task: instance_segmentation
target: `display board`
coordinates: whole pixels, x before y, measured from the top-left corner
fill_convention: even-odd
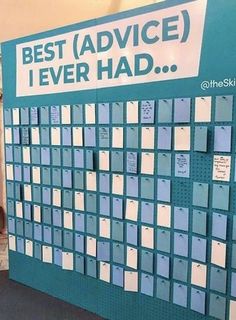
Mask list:
[[[4,43],[2,47],[3,69],[6,176],[10,269],[10,278],[96,313],[107,319],[190,319],[194,320],[207,319],[236,320],[236,241],[235,130],[236,44],[234,34],[236,14],[235,0],[221,1],[208,0],[180,1],[172,0],[119,14],[70,26]]]

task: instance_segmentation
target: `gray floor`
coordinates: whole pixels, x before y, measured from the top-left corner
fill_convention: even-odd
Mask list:
[[[103,319],[85,310],[81,309],[57,299],[8,279],[8,271],[0,271],[0,320],[101,320]],[[0,270],[4,270],[8,269],[7,236],[0,236]]]

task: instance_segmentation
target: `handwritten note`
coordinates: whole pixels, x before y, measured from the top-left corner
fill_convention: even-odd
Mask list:
[[[175,176],[178,177],[182,177],[189,178],[190,156],[191,155],[185,154],[176,154],[175,161]]]
[[[22,144],[24,145],[28,145],[30,143],[29,140],[29,129],[27,128],[22,128]]]
[[[102,127],[104,128],[100,128],[99,131],[99,143],[100,147],[109,147],[109,128],[108,128]]]
[[[222,156],[216,155],[214,156],[213,171],[213,180],[221,181],[225,181],[229,182],[230,180],[231,162],[231,157],[229,156]]]
[[[155,102],[153,101],[142,101],[141,108],[141,123],[145,123],[152,124],[154,123],[155,105]]]
[[[137,152],[128,152],[127,155],[127,173],[132,173],[137,174]]]
[[[36,125],[38,124],[38,109],[37,107],[33,107],[30,109],[31,115],[31,124]]]
[[[52,106],[51,109],[51,124],[59,124],[60,122],[60,113],[59,106]]]

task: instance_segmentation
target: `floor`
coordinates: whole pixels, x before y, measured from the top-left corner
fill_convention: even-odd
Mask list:
[[[3,235],[0,235],[0,306],[0,320],[20,320],[18,319],[26,320],[101,320],[103,319],[83,309],[74,306],[57,299],[8,279],[8,262],[7,241],[7,237]]]

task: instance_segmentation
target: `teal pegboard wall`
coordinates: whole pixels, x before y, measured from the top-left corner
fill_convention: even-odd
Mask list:
[[[208,2],[199,77],[172,81],[118,87],[91,91],[91,95],[78,92],[31,96],[17,97],[12,81],[15,70],[15,46],[22,42],[43,38],[89,26],[92,22],[76,25],[3,44],[3,63],[5,129],[12,129],[12,142],[5,130],[6,147],[6,162],[8,167],[14,166],[13,179],[8,171],[7,177],[8,227],[11,239],[16,236],[16,248],[12,245],[9,252],[10,260],[10,278],[89,310],[109,319],[178,319],[230,319],[230,301],[235,301],[234,282],[233,276],[236,266],[234,259],[235,224],[234,216],[236,199],[234,178],[235,166],[235,89],[231,87],[213,88],[203,91],[199,87],[204,79],[222,79],[234,76],[233,66],[236,47],[226,30],[231,30],[234,22],[233,18],[235,5],[232,1],[228,1],[227,7],[210,0]],[[139,273],[138,293],[127,292],[113,283],[114,279],[111,271],[110,283],[99,280],[100,270],[99,251],[96,257],[87,254],[86,237],[94,237],[110,246],[110,257],[104,260],[112,266]],[[63,128],[81,127],[84,135],[84,146],[76,146],[72,143],[53,145],[50,129],[54,127],[61,128],[61,139]],[[215,154],[225,156],[231,156],[231,176],[229,182],[217,181],[212,180],[213,158]],[[62,209],[73,213],[73,229],[66,228],[55,218],[57,206],[53,203],[52,187],[62,190]],[[195,123],[195,97],[212,97],[210,121]],[[137,269],[128,267],[125,258],[114,258],[116,244],[126,247],[130,246],[139,251]],[[98,24],[148,12],[183,3],[179,1],[166,2],[165,4],[158,4],[115,16],[98,19]],[[191,150],[175,150],[175,127],[191,126]],[[217,141],[214,136],[216,126],[226,132],[228,126],[232,127],[232,139],[226,137],[224,142],[231,141],[230,151],[224,152],[224,145],[217,151],[213,151]],[[225,268],[216,263],[212,263],[212,239],[227,245]],[[220,120],[216,122],[216,98],[229,101],[233,96],[232,109],[232,119],[225,120],[226,111]],[[223,210],[219,209],[227,195],[217,205],[213,206],[213,185],[223,186],[224,193],[229,185],[229,209]],[[194,151],[195,132],[198,127],[208,127],[207,152]],[[208,267],[205,286],[192,284],[192,262]],[[157,225],[157,205],[171,205],[171,227]],[[154,123],[141,123],[142,100],[155,102]],[[174,113],[178,109],[176,98],[190,98],[190,118],[186,120],[175,120],[182,112]],[[142,148],[141,130],[146,127],[155,128],[154,148]],[[138,219],[135,221],[125,218],[126,199],[139,200]],[[152,175],[142,173],[142,153],[155,153],[154,171]],[[127,101],[138,101],[139,118],[137,123],[127,123]],[[126,158],[127,152],[138,152],[138,174],[127,172]],[[154,244],[152,249],[142,244],[141,230],[142,226],[154,229]],[[62,270],[60,250],[74,254],[74,270]],[[166,149],[167,139],[164,147],[158,146],[159,128],[163,127],[172,132],[171,147]],[[159,116],[160,104],[165,102],[171,98],[172,106],[171,119],[161,122]],[[188,177],[176,177],[176,156],[181,157],[181,154],[190,158],[189,173],[186,164],[181,173]],[[153,205],[154,222],[142,222],[141,202]],[[110,151],[110,169],[106,171],[99,169],[99,154],[101,150]],[[111,183],[115,175],[124,175],[124,193],[120,195],[115,194]],[[120,127],[124,130],[123,141],[125,145],[114,148],[112,142],[113,128]],[[111,227],[111,235],[109,239],[100,235],[99,218],[110,219]],[[98,124],[98,115],[100,103],[108,103],[110,111],[107,123]],[[75,209],[74,192],[85,192],[85,210]],[[96,128],[95,146],[86,146],[85,132],[88,127]],[[86,175],[88,171],[97,172],[96,191],[88,190]],[[95,103],[96,121],[91,124],[86,121],[84,113],[91,103]],[[101,127],[108,128],[110,141],[108,146],[100,147],[99,132]],[[123,217],[114,216],[112,205],[113,198],[119,198],[123,203]],[[53,247],[52,264],[43,263],[41,246]],[[210,193],[206,198],[207,204],[202,205],[206,194],[206,188],[197,199],[197,203],[193,204],[194,193],[193,188],[194,182],[197,191],[208,183]],[[170,271],[168,276],[166,266],[157,274],[157,254],[169,260]],[[71,121],[62,125],[61,109],[63,105],[71,106]],[[127,132],[131,128],[137,128],[137,146],[130,148]],[[218,41],[213,41],[219,12],[225,16],[225,23],[218,32]],[[170,168],[165,167],[165,174],[160,174],[160,156],[172,158]],[[74,156],[67,156],[76,154],[76,149],[84,150],[85,154],[84,166],[77,165]],[[40,128],[40,144],[33,146],[31,132],[33,127]],[[107,191],[100,187],[101,174],[108,174],[111,188]],[[27,110],[31,111],[34,106],[39,114],[39,124],[32,122],[32,116],[27,121]],[[215,219],[227,217],[227,235],[224,234],[224,224],[217,222],[213,231],[212,224],[213,214]],[[198,239],[206,244],[206,257],[201,255],[201,250],[193,249]],[[23,147],[31,147],[31,162],[26,164],[23,159]],[[26,184],[32,187],[32,200],[26,201],[23,189]],[[147,252],[154,255],[153,263],[143,266],[143,256]],[[217,53],[220,42],[224,44],[224,52],[230,52],[226,63],[224,55],[219,57]],[[19,107],[21,115],[19,124],[12,125],[12,115]],[[136,195],[135,184],[128,190],[126,180],[138,178],[138,187]],[[84,229],[77,225],[76,218],[78,212],[85,217]],[[101,213],[100,203],[110,198],[110,208]],[[82,118],[77,112],[77,121],[73,110],[78,102],[84,111]],[[33,166],[41,169],[41,181],[36,182]],[[45,156],[37,156],[37,151],[46,152],[48,147],[51,159],[48,163]],[[41,222],[34,213],[33,205],[41,206]],[[123,114],[119,111],[114,115],[115,105],[118,101],[122,103],[124,110]],[[33,244],[33,258],[23,254],[25,250],[29,250],[30,240]],[[116,222],[123,226],[124,239],[120,230],[115,235],[114,226]],[[171,181],[171,192],[162,192],[167,181]],[[114,169],[111,159],[123,154],[123,161],[116,161]],[[72,185],[61,173],[68,174],[72,170]],[[51,106],[58,106],[59,116],[52,115]],[[184,251],[185,243],[179,244],[179,234],[182,240],[188,237],[188,245]],[[137,234],[125,230],[131,225],[138,230]],[[153,288],[145,281],[153,278],[154,282]],[[85,265],[75,263],[78,255]],[[77,235],[84,239],[76,244]],[[41,106],[49,106],[49,115],[45,114],[47,109]],[[140,291],[152,292],[150,297]],[[90,215],[97,224],[90,223]],[[188,222],[186,223],[186,207],[188,211]],[[18,127],[21,141],[17,141],[18,133]],[[148,187],[153,181],[153,191]],[[202,138],[196,141],[202,146]],[[88,151],[92,152],[94,157],[90,158]],[[204,212],[206,216],[206,229],[204,223]],[[203,313],[191,311],[196,308]],[[186,303],[185,308],[177,305]],[[138,239],[130,239],[131,234]],[[21,215],[21,202],[24,206]],[[58,153],[54,157],[54,148]],[[167,159],[161,163],[167,165]],[[163,301],[164,295],[169,301]],[[157,188],[158,179],[161,187]],[[108,182],[102,187],[107,188]],[[58,236],[61,231],[62,239]],[[170,243],[168,248],[168,234]],[[202,273],[199,273],[198,282]]]

